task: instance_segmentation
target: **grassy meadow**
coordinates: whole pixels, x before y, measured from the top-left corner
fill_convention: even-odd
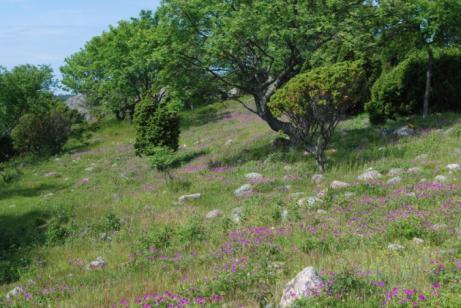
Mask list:
[[[323,181],[317,185],[311,180],[316,171],[315,159],[298,150],[273,143],[279,136],[271,131],[267,125],[235,102],[229,101],[182,113],[181,152],[188,153],[189,160],[172,172],[173,179],[166,181],[165,176],[151,169],[148,159],[135,156],[133,148],[135,131],[131,125],[110,120],[103,122],[86,144],[69,144],[63,154],[46,159],[24,158],[17,162],[21,173],[15,181],[0,184],[0,306],[35,307],[168,307],[199,306],[224,307],[277,307],[286,283],[305,267],[314,266],[329,287],[309,300],[298,300],[298,307],[461,307],[461,172],[449,171],[446,165],[461,163],[461,116],[457,114],[435,114],[428,119],[412,118],[388,123],[389,130],[410,124],[417,132],[416,136],[400,138],[382,135],[383,127],[370,127],[366,114],[342,121],[327,155],[331,160]],[[384,177],[367,183],[356,178],[370,168],[379,171]],[[252,192],[246,197],[236,197],[233,192],[246,183],[251,184]],[[100,256],[107,265],[97,270],[87,266]],[[329,188],[334,180],[350,183],[350,187],[339,189]],[[179,202],[179,197],[200,192],[201,198]],[[21,288],[18,296],[6,298],[6,294],[17,286]],[[250,180],[244,175],[257,172],[264,177]],[[216,218],[205,217],[215,209]],[[316,196],[311,204],[305,200],[310,196]],[[386,182],[398,176],[392,184]]]

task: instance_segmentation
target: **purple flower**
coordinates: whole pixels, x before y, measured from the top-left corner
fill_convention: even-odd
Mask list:
[[[402,292],[405,292],[403,293],[409,297],[412,297],[416,292],[415,290],[407,289],[406,289]]]
[[[195,303],[198,305],[205,305],[206,303],[206,298],[202,297],[196,297],[195,299]]]
[[[424,294],[420,294],[418,297],[419,300],[422,301],[426,301],[427,299],[427,298]]]

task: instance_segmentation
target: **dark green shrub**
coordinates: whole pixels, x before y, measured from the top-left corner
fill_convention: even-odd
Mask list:
[[[178,114],[173,105],[166,102],[160,99],[156,100],[149,99],[145,99],[137,105],[135,114],[136,132],[135,150],[137,155],[152,155],[152,149],[159,147],[167,147],[174,151],[178,150],[178,143],[180,131]]]
[[[4,137],[0,137],[0,163],[6,161],[12,157],[15,153],[13,142],[10,136],[2,136]]]
[[[54,154],[60,151],[68,139],[71,133],[71,123],[68,117],[62,112],[56,110],[41,114],[28,114],[24,115],[20,118],[19,122],[13,130],[11,134],[14,146],[17,150],[23,153],[44,154]]]
[[[321,171],[325,171],[326,163],[325,152],[331,141],[332,136],[338,123],[343,117],[346,111],[356,104],[360,97],[358,93],[364,76],[361,61],[341,62],[317,68],[298,75],[291,79],[284,87],[280,89],[272,96],[269,107],[276,117],[286,117],[295,130],[293,136],[289,135],[292,141],[302,147],[314,156]]]
[[[415,237],[422,237],[427,233],[423,225],[422,221],[415,217],[411,217],[394,223],[388,228],[387,233],[389,239],[400,239],[398,238],[412,239]]]
[[[374,84],[372,90],[372,97],[370,102],[366,104],[366,109],[369,113],[371,122],[375,124],[383,123],[388,119],[393,119],[399,116],[404,116],[422,113],[423,107],[423,103],[426,81],[426,70],[428,58],[426,52],[419,52],[411,55],[405,60],[391,70],[382,74],[380,78]],[[457,49],[452,49],[448,50],[435,50],[434,69],[432,81],[432,89],[430,103],[430,108],[432,112],[454,111],[461,111],[461,73],[461,51]]]
[[[121,227],[121,221],[119,217],[112,213],[109,213],[103,217],[102,226],[101,224],[102,231],[106,232],[115,231],[120,231]]]

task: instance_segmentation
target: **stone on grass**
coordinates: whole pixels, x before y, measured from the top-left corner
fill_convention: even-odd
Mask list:
[[[450,171],[454,172],[459,171],[461,170],[461,165],[459,164],[448,164],[446,168]]]
[[[422,169],[419,167],[411,167],[413,168],[409,168],[407,171],[408,174],[416,174],[421,173]]]
[[[288,210],[284,209],[281,213],[281,218],[283,222],[287,221],[288,219],[288,214],[289,214]]]
[[[358,180],[365,181],[371,181],[376,180],[382,177],[382,174],[379,172],[371,168],[365,172],[359,176],[358,175]]]
[[[46,177],[59,177],[59,174],[56,172],[49,172],[44,175]]]
[[[344,195],[345,198],[351,198],[355,196],[357,194],[353,192],[345,192]]]
[[[414,237],[412,241],[414,242],[414,243],[419,245],[424,243],[424,240],[416,237],[415,238]]]
[[[390,177],[394,177],[399,176],[404,173],[404,170],[400,168],[393,168],[389,170],[388,175]]]
[[[394,251],[400,251],[405,249],[405,247],[399,244],[389,244],[388,247],[389,250]]]
[[[326,210],[320,209],[317,211],[317,214],[322,215],[326,215],[328,212]]]
[[[80,183],[82,185],[86,185],[90,183],[90,179],[89,178],[85,178],[81,180]]]
[[[95,167],[93,166],[91,166],[84,169],[86,170],[84,171],[89,172],[94,171]]]
[[[321,201],[319,198],[310,196],[312,197],[303,198],[297,201],[298,206],[303,207],[311,208],[315,206],[317,204],[321,202]]]
[[[340,189],[347,188],[351,186],[351,184],[345,182],[339,181],[335,181],[337,180],[333,181],[330,185],[331,188],[334,189]]]
[[[324,282],[317,272],[313,267],[307,267],[300,272],[297,276],[286,285],[279,305],[282,308],[288,307],[292,306],[295,301],[300,298],[304,297],[308,297],[314,296],[319,293],[324,286]]]
[[[447,177],[443,175],[440,175],[436,176],[434,180],[439,183],[443,183],[447,181]]]
[[[314,176],[313,174],[311,181],[312,179],[312,182],[318,185],[325,181],[326,179],[326,177],[324,175],[320,174],[315,174]]]
[[[440,231],[444,230],[448,228],[448,225],[443,223],[436,223],[438,224],[434,224],[432,227],[433,230],[436,231]]]
[[[400,176],[396,176],[396,177],[389,179],[387,182],[388,185],[395,185],[400,184],[402,180]]]
[[[94,270],[101,269],[107,266],[107,264],[105,260],[101,257],[97,257],[96,260],[92,261],[88,266],[89,271],[90,270]]]
[[[253,191],[252,186],[249,184],[245,184],[241,186],[241,187],[234,191],[234,195],[238,197],[247,197],[252,195]]]
[[[241,221],[243,217],[244,209],[241,207],[237,207],[239,208],[234,208],[231,213],[231,219],[234,223],[239,224]]]
[[[197,200],[201,198],[202,196],[202,194],[200,193],[196,193],[194,194],[186,195],[179,197],[178,201],[181,203],[188,201]]]
[[[245,175],[245,178],[248,180],[256,181],[261,180],[263,179],[263,175],[259,173],[249,173]]]
[[[213,210],[208,213],[207,212],[206,219],[214,219],[222,216],[223,214],[224,213],[220,210],[218,209],[214,209],[216,210]]]
[[[415,135],[415,133],[416,133],[414,129],[408,126],[403,126],[394,131],[394,135],[398,137],[407,137]]]
[[[26,291],[24,287],[18,286],[11,290],[6,294],[5,299],[9,301],[18,296],[24,294]]]
[[[285,175],[283,178],[284,181],[298,181],[302,179],[300,176],[294,175]]]

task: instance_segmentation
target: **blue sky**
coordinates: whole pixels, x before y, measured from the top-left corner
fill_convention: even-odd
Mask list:
[[[66,57],[79,50],[92,37],[99,34],[111,24],[116,24],[119,20],[137,16],[141,9],[148,9],[155,10],[161,0],[29,0],[0,0],[0,65],[9,68],[21,64],[47,64],[52,66],[58,76],[59,67],[63,64]]]

